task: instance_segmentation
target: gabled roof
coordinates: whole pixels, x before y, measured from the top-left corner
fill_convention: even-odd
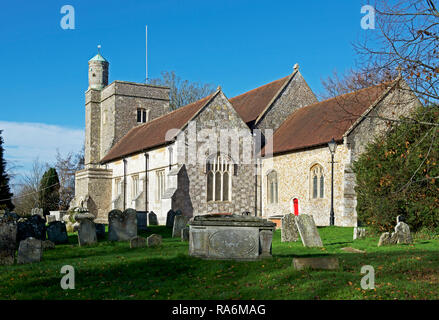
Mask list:
[[[301,108],[292,113],[281,125],[274,134],[272,140],[268,141],[267,146],[262,150],[261,154],[265,154],[265,150],[269,148],[268,144],[272,144],[273,150],[273,155],[288,152],[309,148],[327,144],[333,137],[337,142],[341,142],[346,132],[352,129],[353,124],[358,124],[359,120],[363,115],[371,110],[390,90],[395,85],[398,80],[395,80],[342,95]]]
[[[151,121],[133,128],[113,146],[105,157],[101,159],[101,163],[106,163],[146,150],[165,145],[167,144],[166,135],[169,130],[174,129],[182,129],[202,108],[208,104],[211,100],[219,91],[218,89],[216,92],[202,99],[173,111]]]
[[[292,74],[242,94],[234,97],[229,100],[246,124],[247,123],[254,121],[263,113],[264,113],[272,102],[274,98],[276,98],[285,86],[294,75],[297,72],[293,72]]]

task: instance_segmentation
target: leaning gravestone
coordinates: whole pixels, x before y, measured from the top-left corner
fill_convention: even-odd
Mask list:
[[[294,214],[290,213],[283,216],[282,221],[281,238],[281,242],[295,242],[299,240],[299,233],[296,224],[295,220],[296,216]]]
[[[96,228],[94,222],[94,215],[89,213],[79,213],[75,214],[74,218],[78,223],[79,221],[78,240],[79,246],[94,244],[97,242]]]
[[[136,210],[132,209],[127,209],[123,212],[116,209],[109,212],[108,217],[109,224],[108,231],[108,241],[128,241],[133,238],[137,236],[137,217]]]
[[[137,226],[138,230],[143,230],[143,231],[147,230],[147,216],[146,212],[137,212]]]
[[[14,263],[16,246],[17,228],[17,223],[14,219],[7,217],[1,217],[0,220],[0,265],[10,265]]]
[[[153,234],[147,238],[147,246],[149,247],[153,247],[160,246],[162,243],[162,238],[161,236],[156,234]]]
[[[312,216],[304,214],[298,215],[295,220],[297,228],[299,232],[302,242],[305,247],[323,247],[323,245],[319,234],[313,218]]]
[[[41,261],[43,249],[42,248],[42,242],[41,240],[30,237],[20,242],[18,252],[17,264],[25,264],[29,263],[40,262]]]
[[[152,211],[148,213],[148,225],[158,225],[158,222],[157,215]]]
[[[68,243],[68,237],[65,223],[60,221],[56,221],[49,223],[47,230],[47,234],[48,240],[49,240],[55,244],[63,244]]]
[[[176,215],[174,218],[174,222],[173,226],[172,237],[175,237],[180,238],[181,236],[182,229],[184,229],[190,219],[190,217],[188,217],[181,215]]]

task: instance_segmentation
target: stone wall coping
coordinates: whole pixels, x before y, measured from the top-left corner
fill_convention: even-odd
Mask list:
[[[277,225],[273,222],[271,222],[261,218],[257,217],[238,215],[228,215],[212,214],[204,215],[196,216],[189,221],[189,225],[194,226],[220,226],[243,227],[262,227],[270,229],[275,227]]]

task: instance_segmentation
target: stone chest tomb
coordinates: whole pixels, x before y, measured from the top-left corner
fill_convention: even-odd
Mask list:
[[[262,258],[271,257],[271,247],[273,232],[276,224],[261,218],[250,216],[213,214],[207,215],[196,216],[189,222],[190,228],[189,255],[209,259],[256,260]]]

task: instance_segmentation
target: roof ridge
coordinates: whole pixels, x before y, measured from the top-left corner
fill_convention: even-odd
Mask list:
[[[294,111],[286,118],[282,124],[288,120],[290,118],[298,111],[310,108],[311,107],[324,103],[334,100],[338,98],[345,97],[349,95],[351,95],[355,93],[359,93],[359,92],[386,84],[392,84],[393,86],[393,82],[397,81],[399,79],[395,79],[395,80],[383,82],[382,83],[371,86],[346,93],[324,100],[316,102],[312,104],[305,106]],[[282,125],[278,128],[279,129]]]
[[[289,77],[296,72],[294,71],[293,73],[286,76],[270,82],[264,85],[262,85],[251,90],[250,90],[238,95],[231,98],[228,100],[232,100],[241,96],[249,93],[262,88],[279,81],[285,79]]]

